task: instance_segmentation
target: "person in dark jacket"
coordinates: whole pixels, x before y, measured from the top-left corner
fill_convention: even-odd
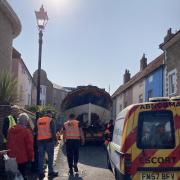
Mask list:
[[[58,176],[58,172],[55,172],[53,169],[54,150],[54,146],[56,141],[56,131],[54,122],[52,118],[52,114],[51,111],[47,111],[45,115],[37,119],[37,137],[38,155],[38,171],[39,179],[43,179],[45,177],[43,169],[44,164],[45,152],[47,152],[48,158],[48,176],[52,178]]]
[[[109,143],[112,139],[114,127],[113,122],[112,118],[106,126],[104,134],[105,141],[104,144],[106,145],[110,144]]]
[[[27,114],[25,113],[21,113],[19,116],[18,120],[18,124],[9,129],[7,137],[7,147],[10,151],[8,153],[9,156],[12,157],[16,158],[16,159],[18,166],[19,171],[20,171],[24,178],[26,180],[29,172],[30,170],[30,162],[34,160],[33,140],[33,136],[31,131],[27,128],[28,124],[28,120],[29,118]]]

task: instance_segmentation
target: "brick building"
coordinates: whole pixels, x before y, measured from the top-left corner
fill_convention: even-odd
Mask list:
[[[164,95],[167,96],[175,96],[180,95],[180,55],[180,30],[175,33],[172,33],[171,28],[167,31],[167,34],[164,39],[164,41],[161,45],[160,43],[160,48],[164,51],[165,55],[165,66],[164,83]]]

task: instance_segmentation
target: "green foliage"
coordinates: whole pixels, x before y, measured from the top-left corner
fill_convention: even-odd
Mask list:
[[[46,105],[48,106],[43,106],[42,111],[41,111],[44,115],[45,112],[50,110],[52,112],[54,119],[56,117],[57,113],[56,109],[50,105]]]
[[[46,111],[50,110],[52,112],[54,119],[56,117],[57,113],[56,109],[53,107],[49,105],[45,106],[41,106],[34,105],[30,106],[26,106],[26,108],[29,112],[30,111],[34,113],[38,112],[42,115],[45,114]]]
[[[26,106],[25,109],[34,113],[38,112],[39,110],[39,106],[35,105],[31,105],[33,106]]]
[[[0,75],[0,104],[13,104],[17,102],[18,101],[17,90],[17,80],[12,78],[10,74],[7,72],[1,72]]]

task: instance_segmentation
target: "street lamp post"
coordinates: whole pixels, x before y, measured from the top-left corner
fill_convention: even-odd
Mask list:
[[[41,64],[42,48],[42,44],[43,30],[44,30],[48,20],[48,16],[46,11],[44,11],[43,5],[42,5],[39,11],[35,11],[36,18],[39,32],[39,50],[38,63],[38,67],[37,82],[37,105],[38,105],[42,104],[40,102],[40,86],[41,70]]]

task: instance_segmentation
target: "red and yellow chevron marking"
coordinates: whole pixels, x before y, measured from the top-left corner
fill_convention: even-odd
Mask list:
[[[163,109],[170,110],[172,111],[174,116],[175,122],[175,126],[176,130],[175,134],[176,138],[176,143],[177,147],[175,149],[171,150],[167,149],[168,150],[161,150],[157,149],[153,150],[146,150],[142,151],[142,150],[137,148],[136,143],[137,128],[138,122],[138,113],[135,112],[139,112],[146,111],[144,110],[140,110],[140,106],[136,105],[130,111],[125,120],[123,131],[122,143],[123,145],[121,151],[125,153],[131,153],[132,155],[132,168],[131,172],[133,179],[138,180],[139,179],[137,171],[138,166],[139,167],[180,167],[180,143],[178,139],[179,139],[180,133],[180,110],[178,115],[176,115],[176,109],[173,107],[168,106],[163,108]],[[175,162],[167,163],[156,163],[156,165],[152,163],[145,164],[145,163],[140,162],[140,158],[145,156],[146,157],[176,157],[176,161]],[[147,112],[148,111],[155,111],[162,110],[161,105],[162,107],[162,103],[157,103],[156,106],[158,108],[152,109],[146,109]]]
[[[123,129],[122,144],[123,145],[121,151],[125,153],[132,145],[136,140],[135,137],[136,139],[135,133],[136,135],[136,129],[134,129],[132,130],[134,116],[134,112],[137,111],[138,107],[138,105],[137,105],[133,107],[132,108],[129,112],[125,119],[124,125]]]
[[[139,178],[139,176],[137,170],[138,167],[180,167],[180,145],[177,145],[179,146],[174,149],[175,150],[170,151],[170,153],[162,151],[163,150],[149,150],[143,153],[142,151],[139,156],[133,161],[132,165],[132,169],[131,173],[132,173],[133,180],[138,180]],[[140,163],[139,159],[144,156],[149,157],[176,157],[176,158],[175,162],[165,163],[156,163],[156,165],[152,164],[153,163],[148,164]],[[179,175],[178,174],[180,180],[180,173]],[[169,151],[168,149],[167,151]]]
[[[134,129],[133,130],[127,137],[124,143],[123,142],[122,152],[127,152],[129,148],[130,149],[132,146],[136,141],[136,136],[137,128],[136,128]]]
[[[174,161],[176,162],[166,163],[162,163],[158,166],[161,167],[178,167],[176,165],[180,163],[180,157],[179,159],[180,153],[180,145],[179,145],[166,157],[176,157],[178,158]]]
[[[180,129],[180,115],[178,116],[177,114],[175,117],[176,128],[179,129]]]

